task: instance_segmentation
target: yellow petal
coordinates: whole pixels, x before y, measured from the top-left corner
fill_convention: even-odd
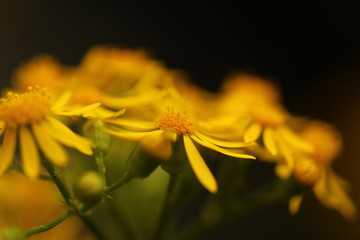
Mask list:
[[[55,118],[51,117],[47,117],[47,121],[43,121],[40,123],[42,128],[46,131],[48,135],[65,145],[74,148],[87,155],[92,155],[93,153],[91,146],[91,141],[83,137],[78,135],[73,132],[64,124],[60,121]]]
[[[61,166],[65,166],[68,162],[68,158],[67,154],[62,146],[53,139],[42,127],[39,123],[35,123],[33,124],[32,125],[32,129],[38,144],[41,150],[45,155],[48,159],[57,165]]]
[[[207,136],[199,132],[196,132],[196,136],[197,136],[201,139],[208,142],[218,146],[220,147],[233,148],[238,148],[250,146],[254,144],[255,143],[248,143],[237,141],[226,141],[213,138],[214,137]]]
[[[5,131],[4,135],[3,144],[0,149],[0,175],[1,175],[7,170],[13,159],[16,143],[16,130],[13,128],[7,128]]]
[[[132,107],[150,103],[163,97],[166,95],[166,91],[160,91],[156,90],[158,91],[153,91],[143,94],[141,94],[133,96],[115,97],[105,96],[103,97],[102,102],[105,106],[113,108],[115,108]]]
[[[293,169],[294,163],[294,159],[291,151],[289,147],[284,143],[282,139],[278,139],[279,150],[283,156],[291,171]]]
[[[5,122],[4,121],[0,121],[0,135],[2,135],[5,129]]]
[[[94,103],[80,108],[69,110],[54,110],[54,113],[58,115],[65,116],[79,116],[87,112],[91,111],[96,108],[100,106],[102,104],[100,103]]]
[[[277,153],[277,146],[276,144],[274,130],[268,127],[267,126],[264,130],[263,135],[264,144],[265,146],[269,151],[272,155],[276,155]]]
[[[163,130],[147,131],[141,132],[131,131],[120,129],[115,129],[105,128],[104,131],[116,137],[123,139],[132,141],[136,141],[140,140],[145,137],[150,135],[151,134],[157,134],[165,132]]]
[[[144,121],[136,119],[117,118],[115,119],[104,119],[104,123],[105,122],[117,125],[122,127],[139,131],[149,131],[154,130],[157,128],[154,123],[155,122],[149,121]]]
[[[31,178],[37,178],[39,174],[40,166],[40,160],[37,147],[33,137],[30,131],[27,126],[21,126],[20,129],[19,133],[20,139],[20,147],[22,163],[23,168],[26,175]]]
[[[289,206],[289,210],[290,214],[295,215],[298,211],[300,207],[303,197],[303,195],[297,195],[295,196],[290,199]]]
[[[357,216],[357,211],[355,205],[348,195],[346,191],[346,183],[329,168],[325,168],[323,172],[323,177],[315,187],[314,190],[315,194],[322,203],[329,207],[337,210],[345,217],[350,220],[352,220]]]
[[[309,153],[314,151],[314,147],[309,143],[302,139],[291,129],[287,127],[283,126],[281,127],[279,127],[278,132],[285,141],[290,145],[295,148]]]
[[[199,181],[204,187],[206,189],[210,192],[212,193],[216,193],[218,189],[217,183],[214,177],[209,169],[198,151],[192,141],[188,136],[184,136],[183,139],[186,152],[187,155],[191,166],[196,176]]]
[[[67,91],[60,95],[60,96],[52,105],[52,110],[55,110],[62,107],[67,103],[70,101],[71,97],[71,91]]]
[[[117,112],[112,111],[100,106],[100,107],[94,109],[83,114],[82,115],[83,117],[88,118],[94,118],[105,119],[114,118],[119,116],[125,113],[125,109],[119,110],[121,111],[115,111]]]
[[[252,123],[246,130],[244,134],[244,139],[247,143],[256,141],[259,137],[261,133],[262,129],[262,126],[258,123]]]
[[[195,135],[191,135],[191,138],[198,143],[203,146],[207,148],[209,148],[213,150],[223,154],[226,155],[238,158],[255,159],[255,157],[251,155],[236,152],[233,150],[231,150],[219,147],[215,145],[208,142],[202,140],[198,137]]]

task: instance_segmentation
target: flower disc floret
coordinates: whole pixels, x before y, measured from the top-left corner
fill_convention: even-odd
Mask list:
[[[10,127],[13,126],[30,124],[38,121],[44,118],[50,110],[51,106],[51,101],[52,99],[50,94],[46,88],[32,87],[28,87],[28,91],[24,93],[15,93],[8,91],[6,97],[0,99],[0,120],[4,121],[6,125]]]
[[[194,134],[195,130],[195,128],[194,124],[190,121],[188,119],[186,116],[180,113],[176,112],[169,112],[162,116],[158,119],[156,124],[161,130],[170,131],[171,131],[179,135],[190,135]]]

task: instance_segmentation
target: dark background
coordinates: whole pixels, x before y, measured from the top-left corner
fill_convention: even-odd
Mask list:
[[[224,2],[188,3],[180,1],[159,4],[151,1],[145,3],[113,2],[99,1],[95,4],[84,1],[69,2],[63,1],[58,2],[33,0],[16,1],[0,1],[0,81],[6,86],[16,66],[40,53],[48,53],[58,58],[61,63],[68,65],[76,65],[87,50],[95,44],[113,44],[124,47],[149,49],[157,59],[162,60],[170,68],[182,69],[187,71],[191,79],[209,90],[215,90],[227,74],[235,70],[247,70],[278,81],[282,87],[285,106],[293,113],[325,120],[334,124],[343,132],[345,147],[343,155],[335,164],[336,171],[350,181],[353,187],[352,195],[357,205],[360,198],[360,136],[360,83],[360,2],[356,3],[340,1],[334,3],[317,1],[311,2],[287,3],[276,1],[240,1],[235,5]],[[225,227],[216,229],[205,238],[211,239],[360,239],[360,220],[349,224],[337,212],[326,209],[310,195],[306,197],[298,216],[290,217],[285,206],[276,206],[265,209],[245,219],[229,223]]]

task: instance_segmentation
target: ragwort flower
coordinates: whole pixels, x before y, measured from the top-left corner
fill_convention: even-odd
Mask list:
[[[21,93],[8,92],[6,96],[0,99],[0,114],[1,132],[3,135],[2,145],[0,149],[0,176],[6,171],[12,162],[16,148],[17,136],[19,136],[19,145],[23,169],[26,175],[32,178],[37,178],[40,168],[40,160],[38,151],[38,147],[50,161],[59,166],[64,166],[68,161],[68,156],[61,144],[76,149],[85,154],[91,155],[92,151],[89,140],[86,139],[74,133],[64,124],[54,117],[59,116],[77,116],[82,114],[99,106],[99,104],[94,104],[78,109],[73,109],[65,108],[64,106],[68,98],[64,96],[54,101],[49,91],[45,88],[34,87],[29,87],[27,92]]]
[[[311,153],[301,155],[295,160],[294,176],[298,181],[306,185],[312,186],[314,192],[316,196],[324,205],[337,210],[344,216],[349,219],[353,219],[356,214],[356,209],[354,204],[349,197],[347,193],[348,186],[347,182],[337,175],[331,168],[332,161],[338,156],[342,146],[341,137],[335,128],[323,122],[311,122],[301,134],[301,136],[315,147],[315,151]],[[298,211],[303,195],[296,195],[290,201],[290,212],[294,214]]]
[[[218,189],[216,180],[197,149],[194,142],[204,147],[232,157],[240,158],[255,159],[253,156],[238,151],[238,148],[250,145],[242,142],[227,141],[222,139],[217,139],[207,134],[208,130],[204,131],[201,125],[191,113],[184,110],[185,108],[180,106],[181,100],[177,96],[175,101],[170,100],[168,103],[162,101],[163,110],[159,112],[153,121],[142,121],[123,118],[107,120],[107,122],[113,124],[105,130],[111,135],[128,140],[141,141],[147,149],[165,160],[171,156],[171,142],[179,141],[183,141],[185,150],[191,166],[199,182],[211,193],[216,193]],[[162,148],[158,148],[161,144]]]

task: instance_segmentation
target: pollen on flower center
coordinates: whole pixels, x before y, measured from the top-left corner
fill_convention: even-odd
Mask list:
[[[268,126],[275,127],[280,125],[284,123],[286,118],[284,111],[275,106],[268,104],[256,104],[258,105],[253,105],[251,109],[250,110],[250,114],[253,119],[263,125]]]
[[[4,121],[6,125],[10,126],[23,125],[32,123],[42,119],[50,111],[51,103],[51,96],[46,88],[32,87],[28,87],[28,91],[24,93],[16,93],[9,91],[6,96],[0,99],[0,120]]]
[[[190,135],[194,133],[195,129],[195,127],[193,123],[187,119],[185,115],[175,112],[170,112],[160,117],[157,121],[157,125],[160,129],[164,130],[168,130],[173,132],[179,135]]]

